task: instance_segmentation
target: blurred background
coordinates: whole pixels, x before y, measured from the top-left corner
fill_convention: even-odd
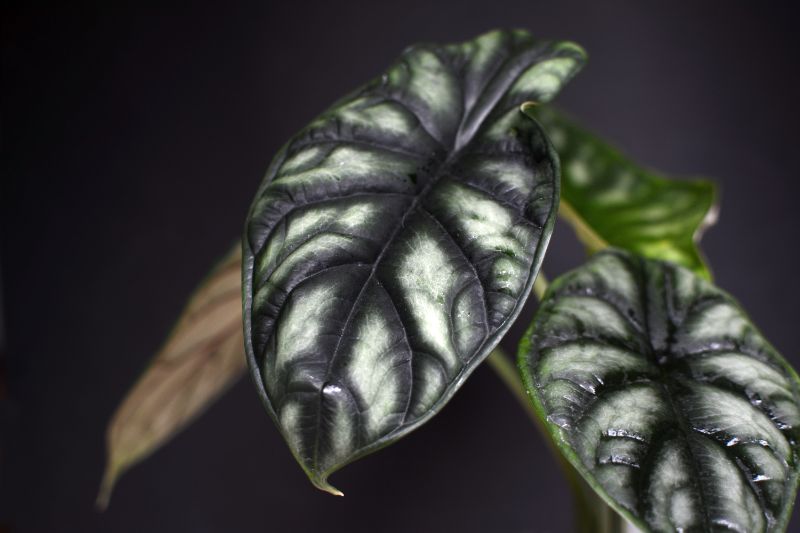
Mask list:
[[[104,464],[104,428],[112,413],[165,336],[194,286],[240,234],[248,205],[273,154],[295,132],[336,99],[378,73],[407,45],[417,41],[460,41],[496,27],[523,27],[543,37],[576,40],[588,50],[590,62],[557,99],[562,108],[643,164],[678,176],[710,176],[722,186],[721,219],[705,236],[704,247],[719,285],[736,295],[769,339],[796,367],[800,366],[798,249],[800,220],[796,164],[800,147],[800,55],[794,14],[788,2],[604,2],[470,1],[271,2],[198,4],[189,9],[145,9],[136,4],[49,8],[2,4],[2,108],[1,263],[3,323],[0,327],[0,530],[18,532],[102,532],[360,531],[567,532],[573,520],[569,492],[555,462],[526,416],[489,368],[479,368],[443,412],[411,436],[338,472],[332,480],[347,496],[338,499],[313,489],[291,456],[247,380],[240,382],[188,430],[120,480],[106,513],[95,512],[94,501]],[[543,268],[551,277],[581,263],[582,253],[568,227],[559,225]],[[511,351],[531,315],[527,308],[505,345]]]

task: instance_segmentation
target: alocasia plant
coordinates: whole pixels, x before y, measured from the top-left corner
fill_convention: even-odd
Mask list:
[[[341,495],[326,479],[335,470],[404,436],[435,415],[488,355],[503,379],[520,394],[525,386],[532,402],[527,405],[563,457],[567,474],[583,497],[596,491],[595,505],[613,509],[641,529],[652,531],[779,531],[786,527],[796,493],[798,473],[796,427],[800,420],[799,378],[728,295],[713,286],[697,243],[703,228],[715,219],[717,194],[709,181],[668,180],[639,167],[546,105],[585,62],[583,50],[573,43],[541,41],[521,30],[490,32],[464,44],[412,46],[382,74],[337,103],[291,139],[274,158],[247,217],[241,257],[234,252],[197,293],[164,349],[128,398],[109,429],[109,465],[102,495],[106,499],[117,474],[149,453],[194,416],[243,372],[241,330],[227,327],[243,318],[245,355],[258,393],[301,467],[318,488]],[[546,285],[539,269],[559,211],[593,255],[586,264],[556,280],[544,296],[530,330],[521,341],[518,373],[495,347],[518,315],[535,282],[540,298]],[[243,316],[229,304],[230,273],[241,261]],[[159,410],[147,398],[170,396],[171,409]]]

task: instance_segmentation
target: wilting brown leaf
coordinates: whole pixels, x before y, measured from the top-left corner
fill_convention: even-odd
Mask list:
[[[166,342],[116,411],[107,430],[107,464],[97,501],[99,509],[107,507],[114,483],[124,471],[145,458],[187,425],[217,398],[231,384],[242,375],[246,366],[243,341],[241,306],[241,250],[238,244],[195,291]]]

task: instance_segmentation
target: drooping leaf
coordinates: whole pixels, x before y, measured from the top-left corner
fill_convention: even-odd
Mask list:
[[[611,246],[626,249],[652,259],[666,260],[682,265],[710,280],[711,275],[697,244],[704,230],[717,219],[716,189],[713,183],[705,180],[686,180],[668,179],[637,165],[592,134],[585,131],[552,107],[526,106],[525,111],[538,119],[553,143],[561,159],[562,181],[561,215],[572,224],[580,240],[593,252]]]
[[[230,253],[195,291],[166,342],[114,414],[107,431],[107,465],[97,502],[100,509],[107,506],[114,484],[123,472],[155,451],[200,414],[232,383],[241,376],[246,366],[242,330],[241,295],[241,245],[237,244]]]
[[[786,526],[795,497],[798,477],[799,382],[796,373],[763,337],[731,297],[683,267],[612,250],[596,254],[587,264],[559,278],[550,288],[520,348],[520,366],[528,391],[556,441],[570,461],[607,501],[641,527],[654,531],[780,531]]]
[[[582,64],[584,53],[575,44],[537,41],[524,31],[497,31],[462,44],[411,46],[384,74],[345,98],[290,140],[274,160],[252,206],[246,227],[244,267],[245,339],[249,363],[263,401],[297,459],[317,487],[340,495],[326,480],[338,468],[401,437],[434,415],[497,343],[519,311],[530,290],[550,236],[558,200],[558,160],[538,124],[519,110],[525,100],[548,101]]]

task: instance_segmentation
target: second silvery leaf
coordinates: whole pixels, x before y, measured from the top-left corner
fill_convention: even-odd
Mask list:
[[[550,287],[520,348],[520,366],[529,394],[560,449],[593,488],[616,509],[647,532],[704,531],[767,532],[784,531],[794,502],[800,469],[798,431],[800,424],[800,382],[795,372],[758,331],[738,304],[727,294],[688,270],[668,262],[648,260],[617,249],[597,253],[585,265],[558,278]]]

